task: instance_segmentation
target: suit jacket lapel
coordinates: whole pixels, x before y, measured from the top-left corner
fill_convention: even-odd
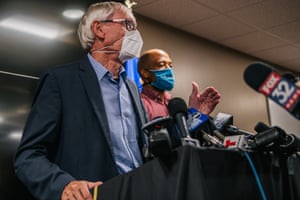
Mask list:
[[[141,126],[146,123],[146,119],[145,110],[144,111],[143,107],[140,96],[139,97],[138,91],[135,85],[128,79],[127,78],[126,83],[132,98],[133,99],[133,103],[137,112],[139,120]]]
[[[87,57],[87,55],[85,58],[81,60],[80,67],[80,77],[86,90],[87,94],[100,124],[101,129],[102,129],[110,148],[112,156],[113,154],[112,144],[111,140],[108,123],[108,120],[106,116],[106,113],[102,96],[102,93],[99,85],[98,82],[96,74],[93,69]]]
[[[148,144],[146,137],[143,132],[142,129],[143,125],[148,121],[148,118],[145,110],[142,103],[141,98],[139,94],[138,90],[136,86],[131,80],[127,79],[126,82],[126,84],[130,94],[133,101],[134,108],[136,113],[138,122],[138,126],[140,134],[137,136],[140,149],[142,150],[142,154],[146,157],[147,157],[147,150]]]

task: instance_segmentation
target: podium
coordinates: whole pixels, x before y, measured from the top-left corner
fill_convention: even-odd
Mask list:
[[[174,151],[169,156],[161,158],[156,158],[146,163],[140,167],[128,173],[113,178],[106,182],[98,188],[97,200],[198,200],[228,200],[245,200],[264,199],[261,193],[265,194],[266,199],[278,200],[299,199],[300,184],[298,183],[296,178],[290,180],[285,159],[275,156],[270,153],[256,152],[248,153],[261,184],[261,190],[259,187],[248,159],[243,152],[238,151],[214,148],[198,148],[190,146],[182,146]],[[295,166],[296,174],[299,178],[299,166]],[[298,157],[296,162],[299,164]]]

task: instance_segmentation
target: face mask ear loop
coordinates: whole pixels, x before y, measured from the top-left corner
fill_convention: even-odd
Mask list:
[[[123,39],[123,37],[117,40],[111,44],[107,46],[103,47],[99,49],[93,50],[95,51],[89,52],[92,54],[100,52],[106,52],[111,53],[120,52],[120,50],[115,50],[111,51],[107,50],[109,51],[104,50],[108,48],[111,46],[112,46],[117,42]]]
[[[92,51],[91,54],[97,53],[102,51],[106,51],[104,50],[106,49],[110,46],[106,46],[104,47],[103,47],[99,49]]]

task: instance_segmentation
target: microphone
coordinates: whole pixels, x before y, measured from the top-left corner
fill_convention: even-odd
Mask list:
[[[218,113],[214,119],[213,122],[217,130],[222,133],[226,136],[231,135],[244,135],[248,136],[253,134],[249,132],[244,130],[240,129],[233,125],[233,116],[230,114],[222,113]]]
[[[209,117],[208,116],[204,114],[199,112],[197,109],[193,108],[189,108],[188,110],[188,114],[187,123],[189,133],[191,134],[198,130],[201,127],[206,124],[209,119]]]
[[[259,121],[255,126],[254,130],[258,133],[261,132],[265,131],[271,128],[263,122]]]
[[[224,113],[218,113],[215,117],[213,121],[214,124],[216,129],[214,132],[217,137],[220,138],[219,134],[217,133],[219,132],[223,133],[224,137],[222,138],[223,144],[223,146],[229,149],[239,149],[244,150],[248,148],[248,140],[252,138],[253,134],[245,130],[240,129],[233,125],[233,115]]]
[[[233,124],[233,115],[228,114],[224,113],[218,113],[213,120],[214,125],[217,130],[225,135],[229,135],[227,129],[228,126]]]
[[[289,72],[285,72],[287,73],[282,74],[282,77],[286,79],[295,84],[298,82],[298,77],[296,77],[293,73]]]
[[[247,139],[253,136],[253,134],[243,130],[239,129],[232,125],[233,121],[233,116],[229,114],[223,113],[218,113],[216,117],[212,120],[207,116],[198,112],[195,108],[190,108],[187,122],[189,129],[190,133],[194,138],[198,138],[202,146],[208,146],[213,145],[217,147],[236,149],[236,148],[241,149],[247,149]]]
[[[288,80],[284,77],[279,75],[278,73],[274,71],[272,67],[262,62],[254,62],[247,67],[244,73],[244,79],[247,84],[252,88],[258,92],[261,93],[272,100],[287,111],[297,119],[300,120],[300,88],[293,83]]]
[[[142,128],[143,132],[147,135],[148,139],[148,147],[149,153],[157,157],[159,157],[169,155],[170,152],[171,154],[172,146],[172,145],[170,137],[168,130],[173,124],[172,119],[171,117],[158,117],[145,124]]]
[[[200,130],[200,131],[202,134],[202,138],[209,144],[213,144],[215,146],[224,148],[222,147],[224,147],[223,142],[216,137],[213,136],[207,133],[203,130]]]
[[[254,140],[253,148],[259,148],[257,149],[266,148],[270,148],[275,150],[273,151],[278,151],[282,153],[285,153],[290,154],[295,152],[300,151],[300,139],[295,136],[295,135],[291,134],[287,134],[284,130],[277,126],[271,127],[270,127],[262,122],[258,122],[256,126],[255,125],[255,130],[260,132],[255,135]]]
[[[183,137],[187,137],[189,134],[188,128],[187,125],[187,119],[188,113],[187,106],[184,100],[178,97],[175,97],[170,100],[168,104],[168,111],[170,115],[171,116],[172,116],[179,130],[181,136]]]
[[[187,106],[184,100],[178,97],[175,97],[170,100],[168,104],[168,111],[169,113],[172,117],[175,122],[175,124],[178,129],[179,133],[181,136],[181,141],[183,145],[190,144],[192,144],[198,147],[200,146],[199,143],[199,141],[190,137],[187,123],[188,111]]]
[[[222,143],[224,138],[224,136],[216,130],[212,130],[216,128],[213,126],[212,128],[212,124],[210,120],[209,116],[206,115],[198,111],[197,109],[193,108],[189,108],[188,111],[188,116],[187,123],[189,132],[191,136],[191,137],[195,138],[199,140],[202,146],[208,146],[212,144],[213,145],[219,147],[224,147]],[[215,135],[216,137],[212,136]]]

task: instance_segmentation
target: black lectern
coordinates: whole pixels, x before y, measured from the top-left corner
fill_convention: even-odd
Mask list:
[[[281,166],[284,163],[281,158],[275,156],[270,153],[254,152],[248,154],[257,173],[256,178],[248,160],[243,152],[231,150],[212,148],[198,148],[190,146],[182,146],[166,157],[156,158],[140,167],[126,174],[114,178],[104,183],[97,191],[97,199],[100,200],[195,200],[242,200],[251,200],[264,199],[262,194],[265,194],[266,199],[278,200],[295,199],[288,186],[289,182],[286,167]],[[257,177],[260,181],[261,187],[258,186]]]

